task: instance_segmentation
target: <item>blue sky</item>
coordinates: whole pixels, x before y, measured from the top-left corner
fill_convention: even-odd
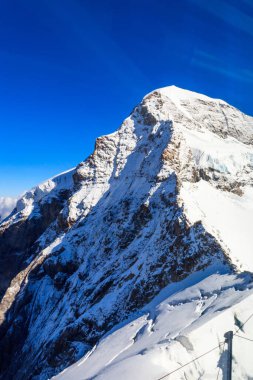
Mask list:
[[[74,166],[92,152],[96,136],[114,131],[145,94],[156,88],[173,84],[225,100],[249,114],[253,115],[253,2],[249,0],[130,0],[126,1],[104,0],[83,1],[79,0],[9,0],[1,3],[0,22],[0,115],[1,138],[0,161],[0,196],[15,196],[49,177]]]

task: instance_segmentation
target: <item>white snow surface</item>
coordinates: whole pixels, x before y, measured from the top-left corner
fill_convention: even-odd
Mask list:
[[[181,195],[184,202],[186,213],[193,224],[197,220],[202,221],[207,231],[217,238],[220,243],[228,253],[233,262],[240,270],[253,271],[253,191],[252,187],[246,187],[243,197],[233,194],[227,194],[213,187],[207,182],[202,180],[197,184],[184,183],[181,191]]]
[[[250,278],[246,275],[209,274],[216,269],[205,271],[193,274],[180,283],[168,286],[162,290],[160,294],[129,321],[117,326],[102,339],[97,346],[76,363],[57,376],[52,378],[56,380],[137,380],[141,379],[150,380],[157,380],[216,347],[213,351],[165,378],[177,380],[216,379],[219,371],[219,379],[223,378],[224,366],[226,362],[227,346],[223,345],[225,332],[231,330],[236,333],[240,324],[244,323],[252,313],[253,297],[252,282],[245,287]],[[253,363],[251,359],[252,343],[244,339],[234,336],[233,367],[233,378],[239,380],[248,379],[253,373]],[[243,337],[252,338],[253,318],[237,333]]]
[[[198,93],[185,89],[180,88],[174,85],[170,86],[169,86],[158,89],[157,91],[171,99],[175,101],[176,100],[180,101],[183,100],[198,99],[206,101],[206,100],[210,101],[225,102],[219,99],[215,99],[211,98],[206,95]]]

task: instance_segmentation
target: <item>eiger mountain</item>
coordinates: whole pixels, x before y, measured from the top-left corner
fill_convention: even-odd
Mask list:
[[[56,376],[58,380],[117,379],[156,380],[223,342],[225,332],[240,327],[253,311],[253,226],[253,118],[244,114],[224,101],[171,86],[156,90],[144,97],[115,133],[97,138],[93,153],[75,168],[50,179],[29,191],[18,200],[15,210],[0,225],[0,380],[45,380]],[[218,372],[225,372],[221,347],[171,375],[168,379],[215,379]],[[234,349],[236,379],[249,379],[253,377],[253,365],[247,353],[252,349],[250,343],[234,337]],[[240,335],[251,333],[253,320],[240,329]]]

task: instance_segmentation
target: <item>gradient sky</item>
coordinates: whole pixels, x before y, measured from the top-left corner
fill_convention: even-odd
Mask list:
[[[16,196],[45,179],[74,166],[92,152],[96,136],[114,131],[144,95],[154,89],[172,84],[225,100],[249,114],[253,115],[253,0],[247,0],[121,0],[39,0],[10,0],[0,3],[0,120],[1,134],[0,165],[0,196]]]

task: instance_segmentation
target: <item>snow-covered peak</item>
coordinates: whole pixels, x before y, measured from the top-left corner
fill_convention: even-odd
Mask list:
[[[195,100],[197,99],[205,101],[215,101],[222,102],[226,103],[223,101],[218,99],[214,99],[203,94],[198,93],[190,90],[183,89],[174,85],[170,86],[167,86],[156,90],[154,90],[166,96],[172,100],[190,100],[194,99]]]
[[[227,274],[236,271],[253,271],[252,239],[253,212],[253,119],[226,103],[174,87],[169,87],[148,93],[115,133],[97,138],[94,152],[74,169],[50,180],[26,193],[18,205],[17,213],[0,225],[0,276],[3,272],[8,276],[0,285],[0,290],[3,300],[0,309],[0,318],[8,320],[0,347],[0,352],[8,352],[3,361],[5,379],[17,374],[19,379],[28,377],[38,380],[48,379],[92,349],[102,336],[114,326],[139,311],[163,289],[185,280],[198,271],[204,277],[217,272]],[[203,311],[205,300],[201,295],[200,304],[195,298],[188,303],[193,315]],[[25,333],[18,336],[19,353],[17,354],[17,339],[14,326]],[[188,319],[181,322],[187,325]],[[182,316],[180,304],[178,311]]]

